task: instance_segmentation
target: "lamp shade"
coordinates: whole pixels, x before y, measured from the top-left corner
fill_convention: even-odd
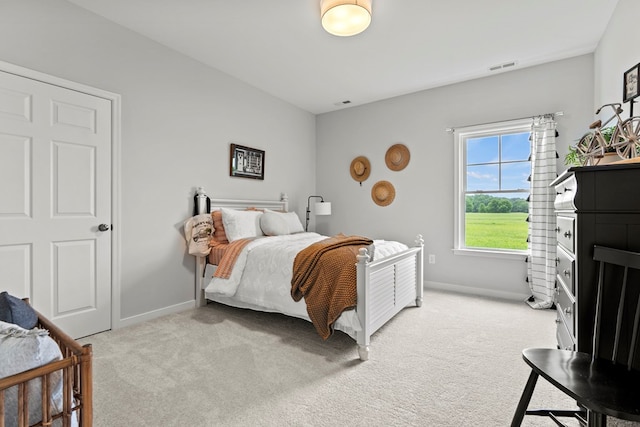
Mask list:
[[[314,208],[316,216],[317,215],[331,215],[331,203],[329,202],[316,202]]]
[[[368,27],[371,21],[371,0],[321,0],[321,20],[323,28],[331,34],[338,36],[352,36],[360,33]]]

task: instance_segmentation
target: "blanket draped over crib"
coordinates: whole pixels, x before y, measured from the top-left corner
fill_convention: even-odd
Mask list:
[[[297,254],[294,261],[291,294],[292,298],[297,301],[304,297],[308,314],[319,335],[326,340],[333,332],[333,324],[343,311],[355,308],[357,301],[357,283],[356,256],[360,248],[371,245],[373,241],[364,237],[339,234],[313,244],[304,249]]]

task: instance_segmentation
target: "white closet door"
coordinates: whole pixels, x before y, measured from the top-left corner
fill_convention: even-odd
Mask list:
[[[99,224],[111,225],[111,101],[98,97],[8,73],[0,72],[0,289],[20,297],[29,297],[34,307],[73,337],[77,338],[110,329],[111,325],[111,231],[99,231]]]

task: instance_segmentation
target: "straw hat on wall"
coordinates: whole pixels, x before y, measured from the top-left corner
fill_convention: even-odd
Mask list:
[[[395,188],[390,182],[386,181],[377,181],[373,186],[371,192],[371,196],[373,200],[377,205],[382,206],[387,206],[392,203],[395,197]]]
[[[405,168],[408,164],[410,160],[410,154],[409,150],[405,145],[401,144],[395,144],[388,149],[385,156],[385,162],[388,168],[394,171],[399,171]]]
[[[350,173],[353,179],[361,183],[366,180],[369,176],[371,172],[371,168],[369,160],[364,156],[359,156],[354,158],[350,166]]]

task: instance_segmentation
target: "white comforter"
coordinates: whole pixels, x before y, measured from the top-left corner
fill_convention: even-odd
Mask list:
[[[238,257],[229,279],[213,278],[204,291],[206,298],[212,300],[236,306],[280,313],[309,320],[304,301],[295,302],[291,296],[291,283],[294,258],[305,247],[328,237],[312,232],[306,232],[290,235],[259,238],[247,244]],[[375,240],[369,251],[373,261],[407,249],[406,245],[395,241]],[[354,310],[349,310],[344,312],[336,324],[336,328],[351,334],[361,329]]]

